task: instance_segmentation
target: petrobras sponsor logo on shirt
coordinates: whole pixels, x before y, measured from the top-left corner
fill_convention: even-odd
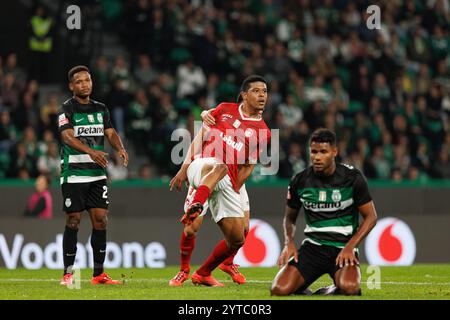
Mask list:
[[[80,126],[75,126],[74,129],[75,133],[75,137],[80,136],[103,136],[104,134],[104,129],[103,125],[84,125]]]

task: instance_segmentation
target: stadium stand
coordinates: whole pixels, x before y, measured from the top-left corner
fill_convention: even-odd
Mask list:
[[[128,172],[117,172],[113,166],[112,179],[160,177],[175,174],[177,167],[170,162],[170,134],[176,128],[192,129],[192,120],[199,120],[201,111],[215,106],[220,101],[235,101],[239,83],[250,74],[261,74],[270,82],[270,101],[264,116],[270,128],[280,129],[280,177],[289,178],[308,164],[306,144],[309,133],[320,126],[336,130],[340,144],[340,159],[359,168],[371,179],[413,180],[450,179],[450,6],[448,0],[414,1],[378,1],[382,14],[381,30],[369,30],[366,26],[368,1],[250,0],[217,1],[213,0],[144,0],[124,2],[111,1],[82,1],[82,12],[89,15],[81,31],[68,35],[53,3],[45,0],[47,16],[56,22],[51,34],[56,51],[65,43],[65,51],[78,54],[67,54],[59,75],[38,70],[24,52],[0,52],[0,178],[30,179],[44,173],[57,177],[58,169],[56,114],[58,106],[69,95],[63,75],[75,64],[84,63],[90,67],[94,83],[94,98],[106,103],[110,110],[114,124],[131,151],[131,166]],[[39,11],[30,9],[30,22]]]

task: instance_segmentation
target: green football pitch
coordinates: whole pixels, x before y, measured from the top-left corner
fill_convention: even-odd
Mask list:
[[[224,300],[310,299],[376,299],[380,300],[403,299],[418,299],[422,300],[437,299],[450,300],[450,264],[424,265],[406,267],[381,267],[374,272],[366,265],[362,265],[362,289],[363,295],[359,297],[327,296],[306,296],[270,297],[269,290],[271,282],[277,272],[277,268],[241,268],[242,273],[247,277],[248,282],[244,285],[238,285],[232,282],[228,276],[220,271],[215,271],[214,276],[225,283],[225,287],[213,288],[193,285],[190,280],[186,281],[182,287],[168,287],[168,281],[177,273],[178,267],[169,267],[161,269],[113,269],[108,272],[113,278],[125,280],[123,285],[107,286],[94,286],[90,284],[91,269],[82,270],[78,289],[69,289],[59,285],[61,271],[44,269],[36,270],[17,269],[17,270],[0,269],[0,299],[44,299],[48,300],[61,299],[113,299],[180,300]],[[330,276],[323,276],[310,287],[313,291],[321,287],[332,284]]]

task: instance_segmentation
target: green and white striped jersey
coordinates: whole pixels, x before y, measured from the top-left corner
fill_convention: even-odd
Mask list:
[[[104,131],[109,128],[112,128],[109,111],[105,105],[99,102],[92,100],[87,104],[80,104],[73,97],[62,104],[58,118],[58,124],[59,132],[69,129],[73,129],[75,137],[91,148],[97,150],[104,151]],[[62,143],[61,152],[61,176],[60,180],[61,184],[66,183],[85,183],[105,179],[107,178],[106,170],[92,160],[89,155],[78,151]]]
[[[342,164],[336,164],[336,170],[331,176],[325,177],[316,175],[312,167],[307,168],[298,174],[292,179],[288,189],[287,204],[290,208],[300,210],[303,206],[305,217],[306,227],[304,232],[307,237],[304,241],[308,241],[318,245],[326,245],[343,248],[346,244],[357,231],[359,224],[359,214],[358,207],[365,204],[371,200],[366,180],[360,171],[350,166]]]

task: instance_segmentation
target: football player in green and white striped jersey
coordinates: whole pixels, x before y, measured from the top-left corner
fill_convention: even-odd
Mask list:
[[[357,247],[375,225],[377,217],[376,211],[368,189],[367,183],[361,172],[353,167],[334,162],[337,155],[336,138],[335,133],[327,129],[317,129],[312,135],[310,141],[310,157],[312,165],[293,177],[288,190],[284,221],[285,246],[278,261],[278,266],[282,267],[273,282],[271,290],[272,295],[304,294],[309,285],[324,274],[329,274],[334,282],[334,286],[320,289],[318,293],[356,295],[360,294],[360,284],[361,278],[359,266]],[[306,227],[304,231],[306,236],[298,251],[294,242],[295,224],[301,207],[304,209]],[[363,222],[359,226],[359,215],[363,217]]]
[[[61,156],[61,184],[63,199],[63,209],[66,213],[66,225],[63,240],[64,274],[60,285],[69,285],[73,283],[72,268],[75,260],[77,239],[77,234],[82,212],[87,210],[90,216],[92,224],[91,244],[93,251],[94,269],[91,284],[117,284],[121,281],[112,280],[103,270],[103,265],[106,253],[106,234],[108,207],[108,194],[106,168],[108,163],[107,158],[108,154],[104,150],[104,141],[105,137],[123,160],[123,165],[128,166],[128,155],[118,134],[112,126],[108,109],[104,104],[90,99],[90,95],[92,91],[92,83],[88,67],[83,66],[77,66],[68,71],[69,89],[73,92],[73,97],[62,104],[58,119],[58,126],[62,141]]]

